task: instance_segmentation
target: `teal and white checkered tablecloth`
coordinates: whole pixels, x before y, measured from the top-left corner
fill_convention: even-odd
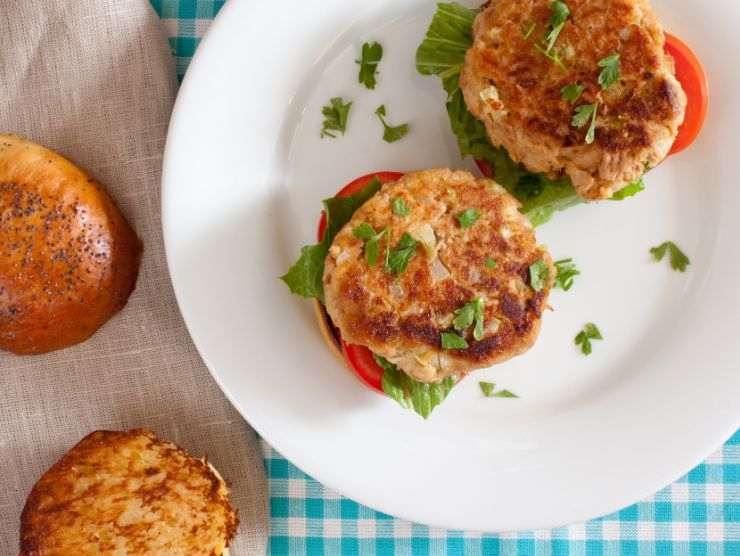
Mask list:
[[[681,479],[647,499],[606,517],[558,529],[495,535],[437,529],[396,519],[358,504],[331,491],[299,470],[263,441],[264,458],[271,493],[271,523],[270,554],[349,555],[495,555],[499,554],[576,555],[707,555],[740,556],[740,430],[719,450]],[[223,4],[224,0],[150,0],[166,25],[177,64],[178,77],[182,78],[200,39]]]

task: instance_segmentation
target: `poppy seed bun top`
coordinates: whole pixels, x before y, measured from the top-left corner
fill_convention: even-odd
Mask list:
[[[518,201],[492,180],[476,178],[468,172],[438,169],[407,174],[395,182],[385,184],[379,192],[358,209],[351,220],[335,237],[326,260],[324,278],[326,309],[346,342],[362,345],[391,361],[413,378],[423,382],[437,382],[450,375],[461,377],[472,370],[501,362],[527,350],[535,342],[554,274],[551,260],[546,250],[537,244],[534,232],[527,218],[520,213]],[[469,346],[465,349],[443,349],[440,334],[454,331],[453,321],[455,312],[475,299],[481,299],[484,330],[479,340],[473,336],[473,325],[460,331]],[[385,269],[388,243],[395,252],[405,233],[416,240],[407,267],[399,274]],[[368,224],[377,234],[387,227],[387,231],[380,240],[377,264],[370,266],[364,254],[365,241],[355,236],[355,228]],[[531,287],[529,267],[539,261],[548,274],[538,292]],[[460,214],[470,210],[477,212],[479,218],[468,226],[461,225]],[[409,214],[394,212],[393,205],[401,198]]]
[[[84,341],[125,305],[135,285],[139,267],[141,243],[104,189],[71,162],[40,145],[16,136],[0,134],[0,349],[20,354],[38,354],[60,349]]]
[[[129,556],[221,556],[235,533],[239,521],[228,499],[228,490],[224,482],[206,462],[192,457],[174,444],[159,440],[152,432],[142,429],[125,432],[97,431],[85,437],[42,476],[31,491],[21,517],[21,556],[82,556],[96,554],[125,554]]]
[[[647,0],[566,0],[570,13],[550,53],[559,58],[560,64],[552,61],[541,50],[552,12],[550,0],[492,0],[477,17],[474,26],[474,44],[467,52],[460,82],[468,109],[484,122],[491,142],[506,149],[514,160],[522,162],[530,171],[553,175],[568,174],[581,197],[589,199],[606,199],[667,157],[684,117],[687,97],[674,75],[674,62],[664,51],[664,34]],[[591,120],[578,129],[571,124],[577,106],[598,103],[595,139],[590,145],[584,140]],[[604,91],[599,83],[600,61],[615,53],[619,54],[620,78]],[[583,94],[573,102],[562,99],[561,88],[572,84],[584,86]]]

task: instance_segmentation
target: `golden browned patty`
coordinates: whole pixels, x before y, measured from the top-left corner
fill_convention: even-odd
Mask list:
[[[538,245],[531,224],[519,211],[519,202],[492,180],[476,178],[468,172],[439,169],[407,174],[396,182],[387,184],[355,213],[352,219],[336,236],[329,250],[324,271],[326,309],[347,343],[363,345],[394,363],[409,375],[422,382],[437,382],[450,375],[462,377],[469,371],[506,360],[527,350],[535,341],[554,275],[550,257],[544,248]],[[467,349],[442,349],[441,333],[452,332],[455,312],[476,298],[483,302],[484,332],[478,341],[473,337],[473,326],[461,331],[468,344]],[[394,253],[406,232],[418,241],[406,270],[398,274],[385,269],[387,244]],[[355,236],[355,229],[367,223],[378,233],[387,227],[387,231],[379,243],[378,263],[370,267],[364,255],[364,241]],[[536,291],[531,287],[529,267],[538,261],[548,270],[543,287]],[[459,215],[471,208],[481,215],[469,228],[461,226]],[[409,212],[405,217],[392,210],[396,199],[402,199]]]
[[[641,176],[647,167],[654,167],[666,157],[684,119],[686,96],[675,76],[673,59],[664,53],[664,34],[647,0],[566,0],[570,13],[551,53],[558,56],[564,68],[554,62],[536,48],[542,45],[551,13],[550,0],[492,0],[477,17],[474,26],[474,45],[467,53],[461,77],[461,85],[469,110],[485,124],[492,143],[505,148],[515,160],[521,161],[530,171],[569,175],[579,195],[589,199],[609,198],[613,193]],[[588,124],[579,129],[571,125],[575,106],[598,103],[595,141],[589,145],[585,142]],[[604,90],[598,85],[599,61],[615,53],[620,55],[621,76],[618,82]],[[583,85],[584,93],[574,104],[562,99],[561,88],[571,84]]]
[[[141,429],[127,432],[97,431],[87,436],[40,478],[29,496],[21,518],[21,556],[82,556],[96,554],[114,554],[158,556],[221,556],[235,533],[238,523],[237,514],[228,501],[228,490],[224,482],[206,462],[194,458],[172,443],[161,441],[150,431]]]

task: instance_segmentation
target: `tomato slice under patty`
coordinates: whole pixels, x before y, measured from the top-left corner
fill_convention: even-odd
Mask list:
[[[362,382],[370,388],[382,393],[382,382],[383,370],[376,362],[371,351],[365,346],[349,344],[340,339],[343,355],[349,366]],[[384,171],[368,174],[358,178],[349,183],[337,193],[335,197],[344,197],[352,195],[360,191],[375,178],[384,183],[396,181],[405,174],[397,172]],[[322,211],[318,226],[318,241],[322,241],[326,227],[326,214]]]
[[[669,154],[675,154],[682,151],[691,145],[699,134],[702,128],[707,114],[709,94],[706,76],[701,62],[691,49],[681,40],[673,35],[666,33],[665,51],[675,60],[675,69],[676,77],[681,84],[687,96],[687,103],[685,119]]]
[[[365,175],[352,181],[342,188],[334,197],[345,197],[350,196],[360,191],[366,186],[376,177],[382,184],[395,181],[404,175],[403,173],[387,171],[383,171]],[[319,242],[322,241],[326,225],[326,215],[323,210],[319,222],[317,236]]]

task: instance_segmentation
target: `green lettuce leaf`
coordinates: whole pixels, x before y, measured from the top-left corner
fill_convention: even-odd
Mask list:
[[[454,2],[439,4],[426,35],[416,52],[416,68],[421,75],[438,75],[448,96],[446,106],[451,128],[457,140],[461,156],[468,156],[489,163],[496,181],[516,197],[522,204],[522,212],[528,216],[534,226],[538,226],[550,220],[555,212],[580,204],[583,200],[575,191],[569,178],[551,179],[544,174],[528,172],[521,164],[514,162],[504,148],[494,147],[490,142],[484,124],[474,117],[467,108],[459,84],[459,74],[464,62],[465,54],[472,44],[472,28],[474,20],[479,10],[467,8]],[[614,200],[621,200],[640,191],[636,181],[614,195]]]
[[[303,297],[314,298],[324,301],[323,280],[324,265],[328,250],[334,238],[341,229],[351,218],[356,211],[360,207],[380,189],[382,183],[375,177],[368,185],[359,192],[351,196],[339,198],[333,197],[323,201],[327,222],[323,240],[317,244],[303,247],[299,259],[289,270],[286,274],[280,277],[286,284],[292,293]]]
[[[426,420],[434,409],[445,400],[455,383],[453,377],[448,377],[438,384],[428,384],[416,381],[398,368],[398,367],[382,357],[374,354],[374,358],[384,371],[381,382],[383,390],[388,396],[396,401],[404,408],[413,410]]]
[[[472,44],[472,26],[478,10],[470,9],[453,2],[454,3],[439,3],[425,38],[416,53],[416,65],[419,72],[424,75],[441,75],[443,79],[448,74],[454,74],[459,73],[466,52]]]
[[[613,195],[610,200],[620,201],[633,196],[639,193],[645,189],[644,181],[642,178],[626,186],[615,193]]]

